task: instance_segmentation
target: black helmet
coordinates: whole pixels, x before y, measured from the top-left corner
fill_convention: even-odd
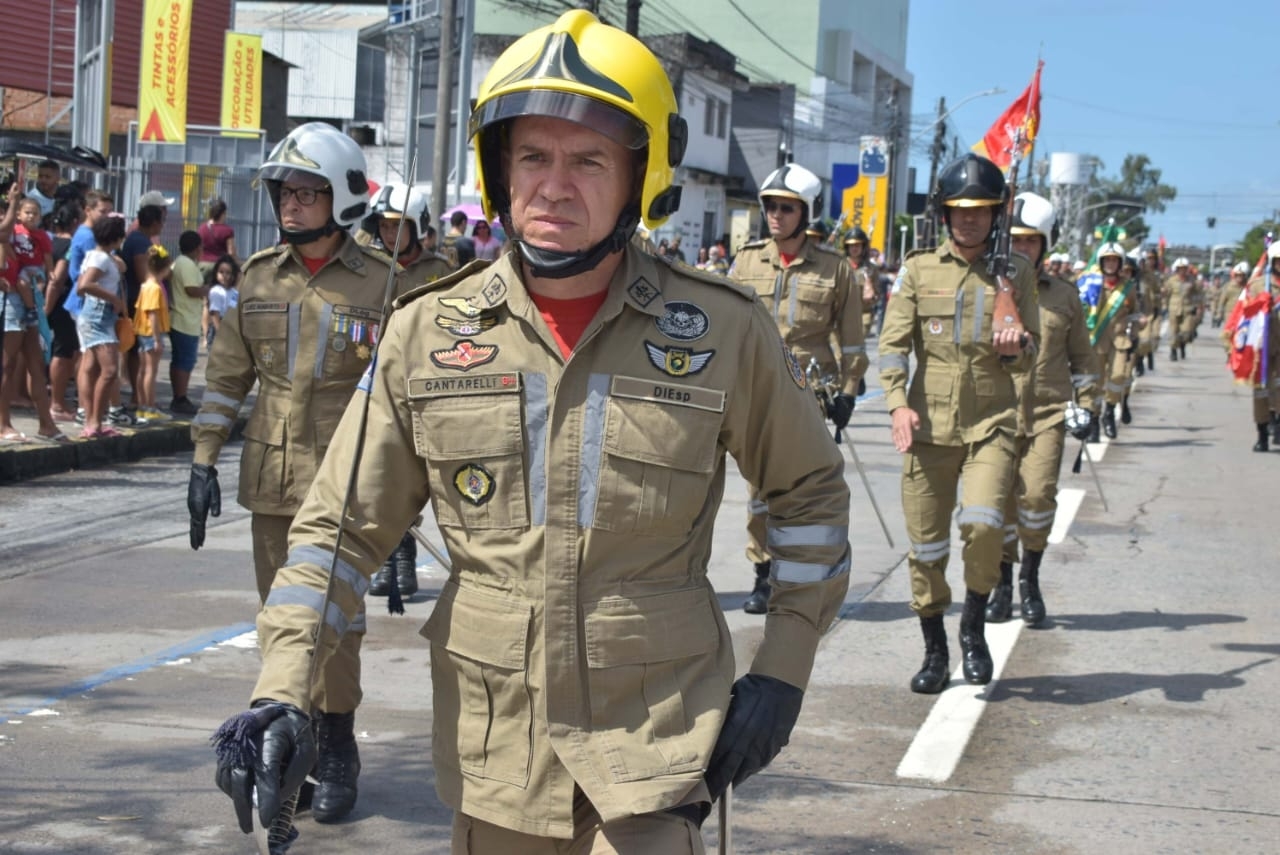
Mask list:
[[[944,167],[939,175],[937,185],[934,190],[936,202],[946,207],[999,206],[1006,201],[1007,185],[1001,170],[990,160],[972,153],[967,153]]]
[[[847,233],[843,241],[845,245],[856,243],[869,243],[869,236],[860,226],[856,226]]]
[[[807,235],[811,236],[820,240],[824,240],[830,235],[830,228],[826,222],[820,218],[809,223],[805,230]]]

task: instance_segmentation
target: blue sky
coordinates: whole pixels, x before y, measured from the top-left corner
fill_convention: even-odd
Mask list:
[[[972,145],[1029,83],[1038,55],[1046,61],[1042,75],[1042,126],[1036,142],[1036,160],[1057,151],[1097,155],[1106,166],[1102,174],[1114,177],[1127,153],[1146,153],[1179,195],[1163,214],[1148,215],[1148,222],[1172,244],[1208,245],[1235,242],[1280,204],[1280,3],[1255,0],[1210,3],[1181,0],[1109,2],[1094,0],[983,0],[977,3],[942,0],[911,0],[906,68],[914,75],[913,136],[928,125],[942,95],[951,107],[972,94],[998,85],[1005,93],[971,100],[950,116],[964,144]],[[929,167],[927,156],[917,153],[931,136],[930,132],[913,147],[912,163],[918,170],[917,190],[923,190]],[[1218,218],[1214,230],[1206,227],[1207,216]]]

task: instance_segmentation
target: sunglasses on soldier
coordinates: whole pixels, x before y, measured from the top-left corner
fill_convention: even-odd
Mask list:
[[[767,213],[772,213],[776,211],[782,214],[787,215],[794,213],[799,209],[795,204],[788,202],[775,201],[771,199],[764,202],[764,208]]]

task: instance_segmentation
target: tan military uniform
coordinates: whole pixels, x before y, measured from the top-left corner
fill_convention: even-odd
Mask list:
[[[1039,277],[1038,294],[1041,341],[1033,375],[1030,412],[1024,436],[1019,437],[1017,478],[1005,507],[1004,562],[1018,563],[1018,539],[1028,550],[1045,551],[1056,514],[1056,494],[1065,442],[1065,403],[1074,400],[1084,409],[1094,411],[1098,394],[1099,368],[1076,287],[1066,281],[1042,273]]]
[[[334,258],[312,276],[292,247],[281,245],[255,254],[245,263],[238,306],[227,313],[211,351],[206,372],[207,384],[200,410],[193,422],[194,463],[214,466],[247,394],[258,384],[257,397],[245,427],[238,496],[239,503],[253,513],[254,564],[260,598],[266,602],[273,577],[286,560],[288,528],[316,474],[354,389],[369,363],[378,329],[390,262],[388,257],[345,238]],[[343,642],[343,651],[319,679],[315,695],[317,710],[333,713],[351,712],[359,704],[359,648],[365,625],[362,609]]]
[[[868,261],[864,259],[862,263],[855,267],[851,263],[854,279],[854,286],[860,292],[862,311],[862,322],[864,334],[871,329],[875,308],[879,300],[879,270]]]
[[[1200,289],[1193,276],[1184,279],[1177,273],[1166,279],[1163,290],[1168,308],[1168,316],[1170,331],[1174,338],[1172,344],[1176,347],[1188,343],[1197,323],[1196,313],[1200,303]]]
[[[1127,332],[1130,315],[1135,314],[1137,309],[1137,301],[1132,288],[1114,315],[1099,329],[1095,329],[1093,336],[1096,340],[1093,346],[1100,367],[1103,371],[1105,403],[1117,405],[1128,392],[1132,382],[1133,360],[1133,343]],[[1110,306],[1112,297],[1124,285],[1117,281],[1116,289],[1109,287],[1105,281],[1099,293],[1099,323],[1103,324]]]
[[[903,504],[911,547],[912,607],[922,618],[943,614],[951,602],[951,592],[944,575],[950,556],[950,524],[961,478],[965,487],[959,519],[967,588],[984,595],[998,583],[1005,505],[1013,486],[1018,398],[1013,374],[1031,370],[1040,331],[1035,269],[1024,257],[1012,259],[1019,311],[1032,345],[1014,360],[1002,360],[993,347],[992,313],[997,289],[983,259],[971,265],[954,252],[948,240],[940,248],[911,255],[901,268],[888,300],[879,343],[880,376],[889,411],[909,406],[921,419],[911,450],[903,455]],[[909,357],[914,353],[918,364],[908,389]]]
[[[1225,282],[1219,293],[1214,310],[1214,317],[1215,325],[1220,325],[1231,313],[1236,303],[1248,287],[1248,283],[1239,286],[1233,277]]]
[[[444,255],[424,250],[418,259],[404,267],[404,271],[401,277],[401,290],[406,291],[426,283],[432,282],[450,275],[454,272],[455,268]]]
[[[1157,272],[1146,270],[1141,270],[1137,289],[1142,303],[1141,308],[1149,321],[1139,334],[1138,349],[1138,357],[1145,357],[1155,352],[1159,345],[1160,319],[1163,307],[1160,282]]]
[[[807,371],[812,359],[816,361],[820,375],[835,377],[843,393],[856,396],[860,381],[868,365],[862,319],[861,294],[846,257],[807,238],[790,264],[784,268],[776,244],[771,238],[746,243],[735,258],[729,276],[754,290],[772,317],[800,366]],[[748,560],[757,565],[768,560],[765,538],[765,521],[769,510],[763,497],[753,488],[748,503]]]
[[[763,638],[750,670],[805,688],[820,636],[832,622],[847,589],[849,495],[839,454],[771,320],[751,294],[722,278],[666,264],[629,246],[604,303],[567,362],[526,290],[510,253],[472,275],[465,271],[423,287],[401,301],[380,344],[376,373],[361,383],[371,396],[368,424],[328,628],[339,633],[360,611],[361,589],[425,502],[430,500],[454,567],[422,635],[431,642],[435,780],[442,801],[464,814],[527,834],[567,838],[572,832],[575,787],[606,821],[707,799],[703,773],[722,723],[735,671],[732,640],[707,575],[714,518],[723,492],[726,450],[769,500],[774,587]],[[352,404],[294,527],[293,563],[282,571],[257,623],[264,665],[254,696],[297,703],[305,689],[309,642],[326,576],[317,558],[328,553],[357,442],[357,407]],[[473,336],[450,332],[460,319],[485,326]],[[334,633],[325,632],[323,656],[331,655]]]

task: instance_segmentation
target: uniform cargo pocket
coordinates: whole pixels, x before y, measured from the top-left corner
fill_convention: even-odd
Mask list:
[[[414,440],[417,454],[426,461],[431,477],[431,487],[438,524],[475,530],[525,528],[529,523],[520,394],[495,394],[411,401]]]
[[[466,774],[525,787],[528,783],[531,753],[532,700],[527,681],[527,643],[531,619],[531,605],[525,600],[494,595],[463,587],[448,581],[420,634],[431,643],[432,680],[434,689],[433,752],[438,759],[456,758],[458,768]]]
[[[255,367],[258,371],[271,374],[282,375],[287,373],[289,356],[288,347],[289,329],[287,312],[250,312],[242,314],[240,320],[242,336],[253,359]]]
[[[704,505],[713,473],[719,460],[718,443],[721,414],[679,405],[611,397],[607,404],[598,499],[593,528],[639,534],[680,536],[688,533]]]
[[[609,597],[584,606],[584,624],[592,729],[606,744],[606,757],[613,780],[620,783],[700,769],[699,738],[711,735],[693,733],[708,712],[721,708],[730,688],[718,665],[719,627],[707,590],[699,588],[640,598]]]
[[[283,502],[286,490],[287,468],[285,464],[287,427],[287,418],[282,415],[269,415],[259,406],[251,413],[244,430],[244,443],[240,467],[239,481],[241,493],[253,499],[278,503]]]

